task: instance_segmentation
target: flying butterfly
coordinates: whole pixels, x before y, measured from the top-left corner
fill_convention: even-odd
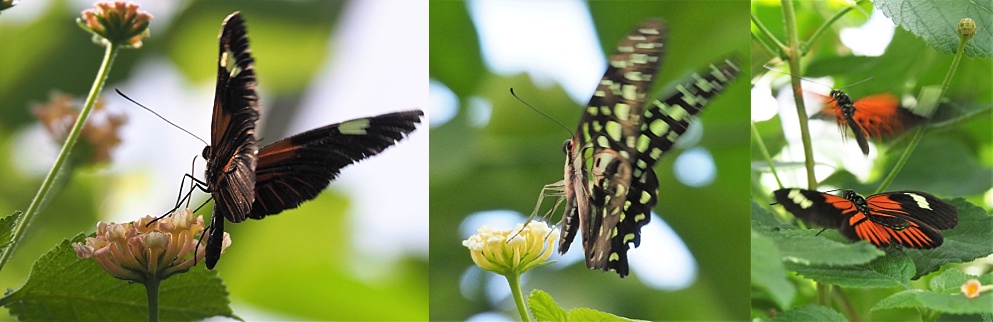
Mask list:
[[[854,101],[844,92],[834,88],[830,93],[830,97],[825,97],[827,104],[820,114],[833,116],[843,131],[850,127],[863,154],[868,155],[869,151],[868,139],[886,139],[900,134],[910,128],[923,122],[925,118],[904,107],[900,106],[899,100],[892,94],[884,93],[868,96]]]
[[[224,218],[236,224],[248,218],[259,219],[293,208],[315,197],[335,179],[343,167],[377,154],[396,143],[414,130],[423,115],[421,110],[404,111],[351,120],[314,129],[285,138],[259,149],[255,135],[255,128],[259,113],[256,77],[244,21],[239,12],[234,12],[224,20],[219,38],[219,56],[210,145],[205,147],[202,154],[207,163],[204,181],[196,180],[202,190],[210,193],[215,201],[205,255],[206,266],[211,270],[219,259],[223,240]]]
[[[897,191],[880,193],[864,198],[852,190],[844,190],[841,196],[810,190],[791,188],[774,191],[775,200],[796,217],[813,225],[830,228],[838,228],[842,235],[854,241],[865,240],[880,248],[895,244],[910,248],[929,249],[940,246],[943,242],[943,237],[940,231],[954,228],[958,222],[958,213],[955,207],[930,194],[917,191]]]
[[[545,196],[555,196],[566,202],[559,246],[559,253],[566,253],[577,232],[581,230],[587,268],[607,271],[614,270],[622,277],[629,274],[627,255],[630,244],[639,247],[641,228],[649,222],[651,212],[658,200],[658,182],[653,166],[662,155],[671,149],[677,137],[686,131],[690,119],[740,73],[740,69],[730,58],[714,63],[702,74],[694,74],[682,81],[671,95],[646,103],[646,93],[650,90],[662,61],[665,28],[662,20],[652,19],[642,23],[618,45],[617,52],[610,57],[607,70],[586,107],[580,121],[578,130],[573,138],[565,141],[563,147],[566,157],[563,180],[544,187],[538,202]]]

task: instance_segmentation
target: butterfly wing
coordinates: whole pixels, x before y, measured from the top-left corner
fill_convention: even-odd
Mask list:
[[[615,54],[609,58],[608,67],[585,110],[575,137],[568,143],[566,173],[567,206],[563,221],[565,225],[561,231],[560,252],[564,252],[569,248],[561,246],[575,237],[576,230],[575,223],[579,225],[578,230],[582,232],[588,267],[606,270],[614,269],[622,276],[627,275],[627,262],[609,261],[609,257],[614,254],[609,243],[600,243],[597,236],[610,230],[603,230],[598,222],[618,222],[620,213],[613,208],[604,213],[604,206],[591,203],[590,192],[591,186],[590,167],[595,161],[590,158],[606,155],[604,151],[615,151],[614,155],[620,156],[619,151],[613,149],[623,137],[637,138],[646,96],[660,65],[663,52],[664,26],[661,20],[644,21],[620,43]],[[613,179],[620,185],[631,180],[630,176]],[[607,216],[611,218],[594,218],[598,216]],[[630,157],[626,151],[624,158]]]
[[[781,189],[774,192],[775,199],[788,211],[801,220],[822,227],[838,227],[841,234],[854,241],[865,240],[879,247],[884,247],[895,243],[906,247],[924,249],[937,247],[942,244],[942,234],[936,229],[949,229],[957,225],[957,213],[954,207],[926,193],[913,191],[903,191],[878,194],[865,199],[849,190],[845,191],[846,198],[811,190],[797,189]],[[864,206],[861,210],[860,203]]]
[[[847,199],[841,197],[812,190],[790,188],[777,190],[773,193],[776,201],[797,218],[808,223],[819,227],[836,228],[842,227],[843,223],[847,222],[847,218],[855,215],[858,211],[854,203]]]
[[[204,156],[207,160],[206,179],[215,201],[213,217],[220,216],[234,222],[243,221],[250,210],[254,197],[256,154],[257,149],[254,128],[259,116],[254,68],[254,61],[250,54],[245,24],[239,13],[235,12],[225,19],[219,39],[220,48],[217,81],[213,111],[211,137],[211,145],[204,149]],[[208,238],[206,257],[207,267],[212,269],[220,254],[220,245],[211,243],[217,238]],[[223,229],[220,223],[215,230],[222,237]],[[212,218],[214,224],[223,221]]]
[[[721,62],[713,64],[704,72],[692,74],[678,85],[672,93],[659,100],[652,100],[643,112],[638,137],[613,142],[610,149],[605,149],[594,155],[592,199],[595,205],[600,206],[600,216],[594,216],[592,227],[601,229],[590,235],[596,237],[590,244],[595,266],[606,265],[626,274],[628,268],[626,254],[632,243],[636,247],[640,245],[640,229],[651,219],[651,212],[658,200],[658,180],[653,168],[659,159],[670,150],[678,137],[687,130],[691,117],[695,115],[726,87],[741,71],[730,58]]]
[[[878,139],[882,139],[889,138],[902,133],[909,128],[922,122],[924,118],[914,113],[908,109],[900,106],[899,101],[893,94],[886,93],[864,97],[857,100],[853,103],[856,112],[854,114],[853,119],[865,132],[869,138]]]
[[[868,219],[871,223],[866,224],[870,227],[854,229],[863,237],[877,245],[883,246],[894,243],[907,247],[924,249],[938,247],[943,243],[943,238],[939,230],[950,229],[956,227],[958,219],[957,209],[953,206],[930,194],[917,191],[897,191],[878,194],[866,198],[870,212]]]
[[[327,187],[332,180],[336,178],[343,167],[377,154],[396,143],[414,130],[424,113],[420,109],[351,120],[315,129],[286,138],[264,147],[258,152],[258,162],[255,173],[254,200],[248,217],[258,219],[296,207],[305,201],[312,199]]]

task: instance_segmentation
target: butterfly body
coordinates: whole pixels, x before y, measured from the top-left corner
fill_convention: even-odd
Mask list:
[[[567,252],[578,231],[581,235],[588,269],[615,270],[622,278],[629,273],[627,251],[632,243],[636,248],[640,243],[640,229],[649,222],[651,212],[658,200],[658,181],[653,168],[658,159],[671,148],[676,138],[686,130],[690,119],[738,74],[739,68],[729,60],[712,65],[706,75],[694,75],[677,87],[676,92],[663,99],[647,102],[647,96],[661,63],[664,50],[665,27],[661,20],[647,20],[628,35],[609,59],[608,68],[585,109],[575,136],[563,144],[566,157],[563,180],[550,186],[562,189],[566,203],[559,247],[560,254]]]
[[[922,122],[925,118],[901,106],[898,99],[891,94],[885,93],[868,96],[854,101],[845,92],[836,89],[831,91],[829,103],[823,113],[828,115],[832,115],[842,129],[851,128],[857,142],[862,152],[867,155],[869,151],[868,139],[878,140],[893,137]]]
[[[865,240],[879,247],[885,247],[895,244],[910,248],[927,249],[938,247],[943,243],[943,237],[940,231],[955,228],[958,220],[957,211],[955,207],[930,194],[918,191],[902,191],[886,192],[864,197],[851,190],[844,190],[842,197],[813,190],[794,189],[781,189],[774,192],[775,199],[789,212],[801,220],[821,227],[838,228],[842,235],[854,241]]]
[[[413,131],[423,115],[423,111],[415,110],[390,113],[333,124],[294,135],[258,149],[255,127],[260,115],[253,60],[250,53],[245,25],[239,13],[235,12],[225,19],[219,40],[218,81],[215,94],[210,145],[202,151],[207,163],[205,173],[206,191],[210,193],[215,202],[205,254],[206,266],[212,269],[219,259],[223,240],[223,227],[225,218],[233,223],[239,223],[247,218],[258,219],[294,208],[318,195],[339,173],[343,167],[379,153],[400,140]]]

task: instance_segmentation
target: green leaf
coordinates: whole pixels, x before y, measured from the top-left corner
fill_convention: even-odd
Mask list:
[[[770,229],[780,228],[783,229],[796,229],[797,227],[788,224],[782,223],[767,209],[763,207],[758,203],[753,200],[751,203],[751,218],[753,227],[757,226],[766,227]]]
[[[898,253],[878,258],[867,264],[846,266],[806,265],[787,263],[787,268],[796,272],[802,276],[823,283],[848,287],[865,288],[902,286],[908,286],[910,279],[914,276],[915,270],[912,260],[904,254]]]
[[[528,298],[528,303],[535,319],[539,321],[633,321],[633,320],[587,308],[578,308],[570,310],[568,313],[556,303],[552,297],[546,292],[537,289],[532,291]]]
[[[935,277],[932,281],[932,290],[909,290],[899,292],[877,302],[870,310],[874,311],[888,309],[921,307],[942,312],[956,314],[976,314],[993,312],[993,292],[984,292],[979,297],[968,299],[961,292],[959,287],[969,279],[973,278],[955,269],[949,269]],[[979,278],[984,285],[993,282],[993,274],[989,273]]]
[[[6,251],[8,247],[13,241],[13,230],[15,229],[17,221],[22,212],[20,211],[16,211],[0,219],[0,256],[2,256]]]
[[[826,307],[818,305],[805,305],[778,314],[771,321],[785,322],[794,321],[820,321],[824,322],[833,321],[846,322],[848,321],[841,313]]]
[[[993,53],[993,17],[990,13],[993,9],[993,3],[986,1],[954,1],[932,0],[876,0],[876,7],[889,17],[899,26],[911,32],[942,53],[951,54],[958,47],[959,39],[957,32],[957,25],[962,18],[970,18],[974,20],[977,26],[977,34],[967,43],[965,54],[971,57],[990,57]]]
[[[788,281],[786,272],[779,252],[771,240],[757,233],[753,230],[751,236],[751,282],[753,286],[767,291],[774,302],[781,308],[787,308],[795,296],[796,292],[795,286]]]
[[[531,292],[528,298],[528,303],[535,319],[539,321],[567,321],[567,314],[565,310],[559,306],[555,302],[547,292],[536,289]]]
[[[53,320],[60,321],[75,320],[138,321],[147,319],[147,299],[143,285],[116,279],[104,271],[92,260],[78,259],[70,243],[84,241],[84,235],[80,234],[71,240],[65,240],[35,262],[28,279],[22,288],[0,299],[0,304],[19,320]],[[215,271],[209,271],[198,265],[186,273],[176,275],[162,282],[160,286],[160,319],[165,320],[197,320],[215,316],[237,318],[230,308],[225,287]]]
[[[569,311],[568,321],[576,322],[577,321],[634,321],[634,320],[621,317],[611,314],[587,308],[577,308]]]
[[[752,224],[754,231],[772,240],[779,251],[784,261],[808,265],[832,265],[836,266],[843,265],[864,264],[886,253],[866,242],[852,243],[833,230],[807,229],[789,229],[784,226],[771,227],[762,224],[768,220],[759,221],[755,220],[756,213],[753,207],[753,220]]]

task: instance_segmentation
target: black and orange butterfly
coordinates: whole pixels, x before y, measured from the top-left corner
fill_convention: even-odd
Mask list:
[[[820,115],[832,115],[843,131],[850,127],[863,154],[868,155],[869,151],[868,139],[880,140],[893,137],[922,122],[925,118],[900,105],[898,98],[891,94],[884,93],[868,96],[854,101],[844,92],[834,88],[830,93],[830,97],[825,97],[827,104]]]
[[[236,224],[248,218],[259,219],[299,206],[303,202],[314,198],[335,179],[343,167],[377,154],[396,143],[414,130],[424,113],[419,110],[404,111],[357,119],[329,125],[294,135],[258,149],[255,128],[259,115],[259,108],[253,59],[249,50],[246,27],[238,11],[224,19],[219,40],[220,46],[210,145],[204,148],[202,155],[207,161],[204,181],[195,180],[200,189],[210,193],[215,201],[209,234],[206,245],[205,262],[211,270],[219,259],[222,247],[224,218]]]
[[[930,194],[917,191],[898,191],[881,193],[864,198],[852,190],[844,190],[841,196],[810,190],[792,188],[776,190],[774,194],[775,200],[796,217],[808,223],[827,228],[838,228],[842,235],[854,241],[865,240],[881,248],[895,243],[908,248],[928,249],[940,246],[944,242],[940,231],[954,228],[958,222],[958,213],[955,207]]]

